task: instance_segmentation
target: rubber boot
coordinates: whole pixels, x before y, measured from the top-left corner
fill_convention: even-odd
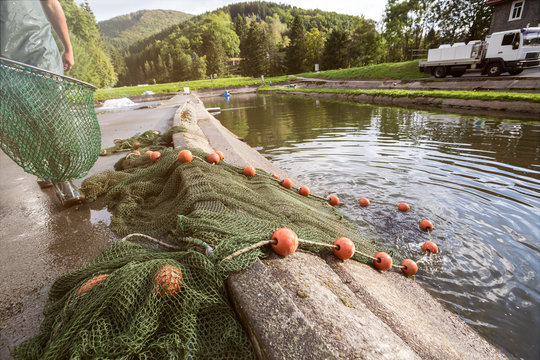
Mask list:
[[[63,181],[65,182],[55,183],[55,190],[57,195],[64,206],[71,206],[76,204],[80,204],[84,199],[84,195],[80,191],[71,181]]]

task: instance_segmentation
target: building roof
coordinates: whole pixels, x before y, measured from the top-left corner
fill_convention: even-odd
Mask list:
[[[486,4],[489,5],[493,5],[501,3],[502,3],[510,0],[488,0]]]

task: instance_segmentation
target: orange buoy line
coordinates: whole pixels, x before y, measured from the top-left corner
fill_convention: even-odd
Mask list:
[[[372,260],[376,268],[382,271],[388,270],[392,267],[400,269],[405,275],[409,276],[413,275],[417,272],[418,268],[417,264],[411,259],[404,259],[399,266],[392,263],[392,258],[386,252],[378,252],[374,257],[361,252],[355,249],[354,243],[349,239],[343,237],[338,239],[332,244],[322,243],[298,238],[292,229],[282,228],[275,231],[270,240],[265,240],[241,249],[226,257],[222,260],[228,260],[252,250],[266,245],[271,244],[275,252],[280,255],[287,256],[295,252],[300,242],[307,244],[332,248],[335,256],[343,260],[349,259],[355,254],[368,258]],[[306,197],[312,196],[329,203],[333,206],[339,205],[339,198],[333,194],[328,199],[312,194],[307,186],[302,186],[298,189],[298,193]],[[224,157],[223,152],[217,151],[208,155],[206,160],[196,156],[192,157],[199,160],[212,163],[212,165],[218,164]],[[438,246],[430,240],[422,244],[422,250],[430,254],[434,254],[438,253]],[[275,173],[269,176],[287,189],[293,189],[292,179],[286,178],[281,180]],[[189,162],[191,153],[189,150],[182,150],[178,155],[179,162]],[[255,176],[256,171],[253,166],[249,165],[244,168],[242,172],[245,176],[250,177]],[[429,231],[433,230],[433,224],[428,220],[423,220],[419,223],[422,230]],[[408,211],[411,207],[406,203],[400,203],[398,209],[404,212]],[[364,207],[369,206],[371,202],[366,198],[359,199],[359,204]],[[156,240],[161,245],[173,248],[174,247]],[[153,158],[155,152],[147,151]]]
[[[269,239],[271,240],[265,240],[249,246],[245,248],[239,250],[224,258],[222,261],[227,260],[229,260],[235,257],[243,254],[257,248],[264,246],[268,244],[275,244],[278,242],[275,240]]]
[[[126,241],[133,237],[139,237],[153,242],[164,247],[176,250],[182,250],[181,248],[168,244],[152,237],[144,234],[138,233],[134,233],[126,236],[119,241]]]

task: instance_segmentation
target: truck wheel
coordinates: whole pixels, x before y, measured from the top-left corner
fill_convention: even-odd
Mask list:
[[[446,69],[444,66],[438,66],[433,69],[433,76],[437,78],[442,78],[446,77],[447,74]]]
[[[519,69],[517,70],[513,70],[509,71],[509,74],[512,75],[517,75],[523,72],[523,69]]]
[[[452,77],[460,77],[464,75],[466,71],[464,70],[459,70],[455,71],[452,71],[451,74]]]
[[[494,63],[490,63],[487,67],[487,75],[492,77],[494,76],[498,76],[500,75],[502,71],[502,67],[500,63],[496,62],[492,62]]]

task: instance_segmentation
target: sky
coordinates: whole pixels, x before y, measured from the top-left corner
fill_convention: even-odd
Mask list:
[[[214,0],[194,0],[196,1],[177,0],[87,0],[95,16],[97,21],[106,20],[116,16],[123,15],[140,10],[147,9],[153,9],[176,10],[196,15],[238,2],[242,0],[226,0],[222,1]],[[326,11],[332,11],[343,14],[362,16],[377,21],[381,20],[387,0],[382,0],[279,0],[274,2],[290,5],[306,9],[320,9]],[[79,4],[84,0],[74,0]]]

